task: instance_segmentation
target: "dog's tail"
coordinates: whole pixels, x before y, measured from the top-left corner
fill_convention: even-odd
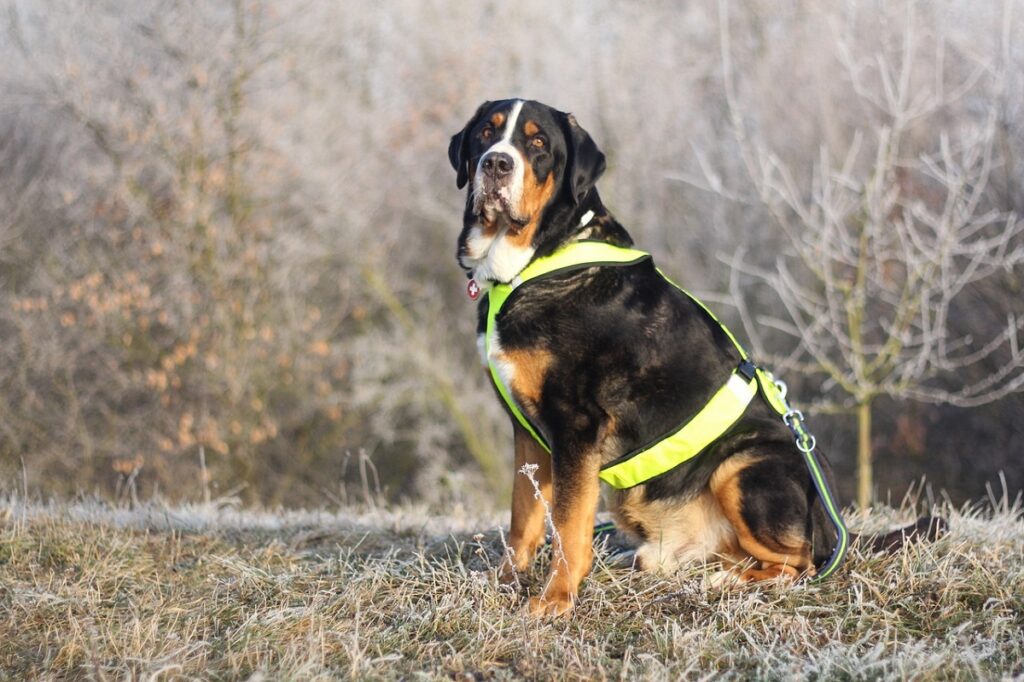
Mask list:
[[[872,552],[894,552],[908,542],[915,541],[933,541],[945,534],[950,529],[947,521],[941,517],[935,516],[925,516],[920,518],[914,523],[902,528],[881,535],[851,534],[851,539],[858,544],[866,544]]]

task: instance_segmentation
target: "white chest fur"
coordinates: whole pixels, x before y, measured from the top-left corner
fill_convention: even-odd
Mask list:
[[[503,352],[500,342],[497,330],[495,330],[492,335],[491,341],[489,345],[486,349],[486,357],[483,357],[485,344],[481,342],[480,347],[483,362],[485,366],[489,365],[493,366],[498,378],[502,383],[507,391],[511,393],[513,380],[515,372],[515,366],[507,358]]]
[[[465,265],[472,268],[474,278],[481,284],[492,281],[509,282],[523,270],[533,257],[535,250],[532,246],[516,246],[507,237],[507,228],[500,230],[495,236],[487,237],[479,226],[473,226],[466,240],[466,253],[463,259]]]

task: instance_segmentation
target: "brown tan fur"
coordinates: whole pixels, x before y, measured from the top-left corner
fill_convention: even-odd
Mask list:
[[[756,568],[746,568],[738,575],[741,582],[753,582],[763,580],[770,580],[782,577],[792,580],[796,580],[802,573],[792,566],[783,564],[769,564],[760,569]]]
[[[619,491],[612,491],[609,503],[618,526],[639,543],[636,555],[637,567],[643,570],[669,572],[682,565],[720,560],[737,561],[741,554],[734,529],[724,514],[716,497],[708,490],[689,502],[681,503],[677,500],[646,501],[641,487]]]
[[[511,383],[511,387],[520,404],[534,405],[539,401],[545,377],[553,359],[552,353],[542,349],[517,349],[503,352],[501,360],[509,363],[514,367]]]
[[[494,237],[499,230],[497,220],[493,220],[489,221],[482,216],[478,223],[482,230],[483,236],[490,238]]]
[[[584,459],[580,464],[579,476],[574,477],[572,486],[561,482],[555,489],[553,503],[553,521],[556,531],[553,545],[552,562],[547,583],[541,596],[532,598],[529,604],[530,614],[537,616],[558,616],[566,613],[573,608],[580,582],[590,572],[593,558],[592,533],[599,495],[598,471],[600,458],[591,456]]]
[[[496,128],[500,128],[504,123],[506,119],[506,113],[502,112],[497,112],[492,115],[490,120],[492,125]]]
[[[506,556],[499,570],[499,579],[506,583],[514,579],[516,574],[527,571],[535,556],[537,549],[544,540],[545,522],[545,503],[551,504],[552,477],[550,456],[521,425],[515,422],[514,437],[515,461],[515,473],[513,482],[512,515],[509,542],[511,554]],[[533,483],[520,470],[527,464],[537,465],[534,476],[543,498],[536,498]]]
[[[539,126],[533,120],[529,120],[524,123],[523,129],[524,133],[529,137],[537,134],[540,130]]]
[[[532,243],[533,237],[539,224],[542,210],[554,193],[555,185],[553,174],[549,174],[543,183],[538,181],[530,164],[526,164],[522,197],[520,203],[520,215],[530,216],[527,224],[514,232],[510,231],[506,239],[517,247],[524,248],[529,247]]]
[[[796,578],[803,571],[813,574],[814,570],[810,547],[800,530],[795,528],[784,536],[770,540],[756,537],[742,516],[742,494],[739,482],[739,476],[743,470],[758,461],[756,457],[748,455],[737,455],[728,459],[720,465],[711,478],[710,489],[718,501],[725,516],[735,530],[739,547],[761,565],[746,569],[740,575],[741,580],[750,581],[784,576]]]

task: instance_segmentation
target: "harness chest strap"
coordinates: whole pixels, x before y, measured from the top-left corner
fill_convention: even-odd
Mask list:
[[[739,352],[742,362],[701,410],[677,430],[602,467],[598,476],[605,482],[617,489],[634,487],[665,473],[700,454],[740,419],[759,390],[767,402],[793,428],[788,416],[794,413],[770,373],[754,365],[743,347],[733,335],[702,302],[670,279],[659,270],[659,274],[693,301],[718,324]],[[515,289],[527,282],[549,275],[598,266],[628,266],[650,259],[649,253],[602,242],[584,240],[570,243],[548,256],[533,261],[510,284],[496,283],[488,290],[488,308],[485,331],[485,353],[493,382],[513,416],[547,452],[551,452],[548,442],[520,409],[500,375],[490,353],[496,331],[496,318],[505,302]],[[848,535],[812,447],[805,449],[809,434],[794,429],[798,444],[829,517],[837,531],[837,543],[830,558],[816,574],[823,579],[837,568],[848,546]]]

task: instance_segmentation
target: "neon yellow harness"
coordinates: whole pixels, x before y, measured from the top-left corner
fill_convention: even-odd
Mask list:
[[[792,430],[828,514],[837,530],[839,540],[831,558],[816,574],[823,579],[837,568],[848,546],[848,534],[814,453],[814,440],[802,423],[802,415],[789,407],[782,390],[768,371],[756,367],[741,344],[706,306],[658,270],[659,274],[693,301],[718,324],[739,352],[742,361],[702,409],[678,429],[664,438],[625,455],[602,467],[599,474],[602,481],[617,489],[630,488],[644,483],[694,458],[725,433],[741,418],[760,388],[763,397]],[[596,241],[577,241],[564,246],[549,256],[533,260],[510,284],[496,283],[490,288],[485,333],[485,352],[493,382],[513,416],[547,452],[551,452],[550,446],[520,409],[502,379],[490,354],[496,327],[496,318],[507,298],[518,287],[541,276],[592,267],[633,265],[652,258],[647,252]]]
[[[633,487],[665,473],[697,455],[727,431],[743,414],[757,392],[759,383],[770,404],[781,414],[788,411],[774,383],[764,370],[754,368],[746,352],[727,328],[699,301],[680,288],[720,325],[736,347],[744,361],[712,397],[705,407],[674,433],[602,469],[599,477],[613,487],[621,489]],[[529,280],[558,271],[598,266],[635,264],[651,258],[646,252],[595,241],[579,241],[571,243],[547,257],[535,260],[510,284],[496,284],[490,289],[485,341],[491,375],[496,387],[515,418],[550,453],[550,447],[519,408],[490,358],[490,350],[495,331],[497,314],[512,291]]]

